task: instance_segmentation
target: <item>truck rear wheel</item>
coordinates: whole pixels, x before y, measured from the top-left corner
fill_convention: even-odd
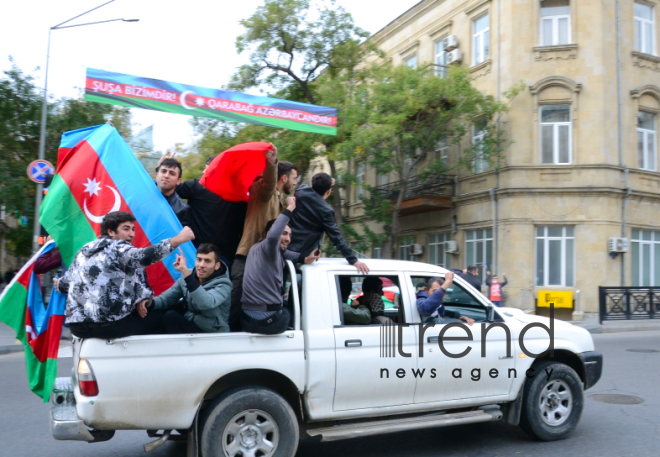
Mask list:
[[[223,457],[227,456],[256,457],[293,457],[297,449],[299,438],[299,430],[296,415],[287,401],[275,392],[267,388],[255,386],[249,386],[230,390],[216,398],[202,413],[202,422],[201,445],[203,457]]]
[[[524,394],[520,425],[523,430],[530,436],[546,441],[558,440],[567,437],[573,430],[581,417],[584,401],[584,394],[581,380],[574,370],[565,364],[549,362],[544,362],[533,367],[535,374],[534,378],[527,380],[524,387]]]

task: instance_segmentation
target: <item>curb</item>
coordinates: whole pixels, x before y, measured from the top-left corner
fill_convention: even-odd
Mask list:
[[[10,345],[0,345],[0,355],[19,352],[23,352],[24,348],[22,344],[12,344]]]
[[[592,334],[605,334],[630,332],[639,331],[660,331],[660,322],[633,321],[633,322],[628,321],[626,322],[606,323],[600,324],[580,325],[576,323],[572,324],[585,329]]]

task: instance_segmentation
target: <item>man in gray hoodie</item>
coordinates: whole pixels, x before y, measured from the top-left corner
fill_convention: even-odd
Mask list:
[[[267,233],[266,238],[253,245],[250,249],[247,257],[243,283],[241,325],[244,331],[262,334],[276,334],[284,332],[289,324],[290,314],[287,309],[283,307],[283,276],[285,260],[291,260],[298,263],[310,264],[320,257],[320,251],[317,249],[306,257],[287,249],[291,241],[291,228],[287,225],[296,207],[296,197],[288,197],[286,201],[287,209],[280,214],[277,219],[269,221],[266,226]]]
[[[220,254],[218,249],[214,244],[206,243],[200,245],[197,251],[194,271],[189,270],[183,255],[177,255],[174,267],[182,275],[172,287],[154,299],[152,308],[157,311],[167,311],[162,319],[166,332],[170,334],[213,332],[229,332],[228,319],[231,301],[231,294],[232,286],[227,266],[220,260]],[[138,312],[142,317],[147,315],[146,306],[138,306]],[[183,306],[178,305],[183,298]]]

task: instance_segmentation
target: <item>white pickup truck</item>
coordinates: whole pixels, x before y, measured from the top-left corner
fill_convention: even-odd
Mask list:
[[[145,445],[147,452],[169,440],[188,440],[188,456],[294,456],[300,438],[320,436],[322,442],[416,429],[500,420],[522,427],[530,435],[545,441],[564,438],[576,427],[584,406],[584,391],[599,381],[603,362],[587,330],[509,308],[497,308],[459,277],[445,296],[445,319],[432,322],[420,317],[416,305],[416,286],[432,277],[443,277],[447,270],[428,264],[391,260],[369,260],[370,274],[382,278],[390,291],[395,290],[394,306],[384,310],[394,323],[350,325],[344,320],[341,286],[349,279],[358,286],[363,278],[342,259],[323,259],[296,272],[289,261],[289,303],[293,306],[291,328],[282,334],[269,336],[246,333],[135,336],[107,341],[98,339],[73,340],[74,369],[71,378],[58,378],[52,395],[51,424],[55,439],[94,442],[109,440],[116,430],[145,430],[157,440]],[[471,327],[458,320],[463,315],[476,320]],[[552,357],[549,352],[552,331],[554,349]]]

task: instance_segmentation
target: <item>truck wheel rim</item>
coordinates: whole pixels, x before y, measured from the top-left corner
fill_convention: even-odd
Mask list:
[[[562,380],[557,379],[547,382],[541,391],[539,402],[542,420],[548,425],[553,426],[558,426],[564,423],[570,415],[573,407],[573,397],[570,388],[566,382]]]
[[[271,415],[261,410],[251,409],[236,414],[229,422],[225,428],[223,435],[223,451],[226,456],[231,457],[239,456],[244,457],[271,457],[275,452],[279,442],[279,429],[276,422]]]

